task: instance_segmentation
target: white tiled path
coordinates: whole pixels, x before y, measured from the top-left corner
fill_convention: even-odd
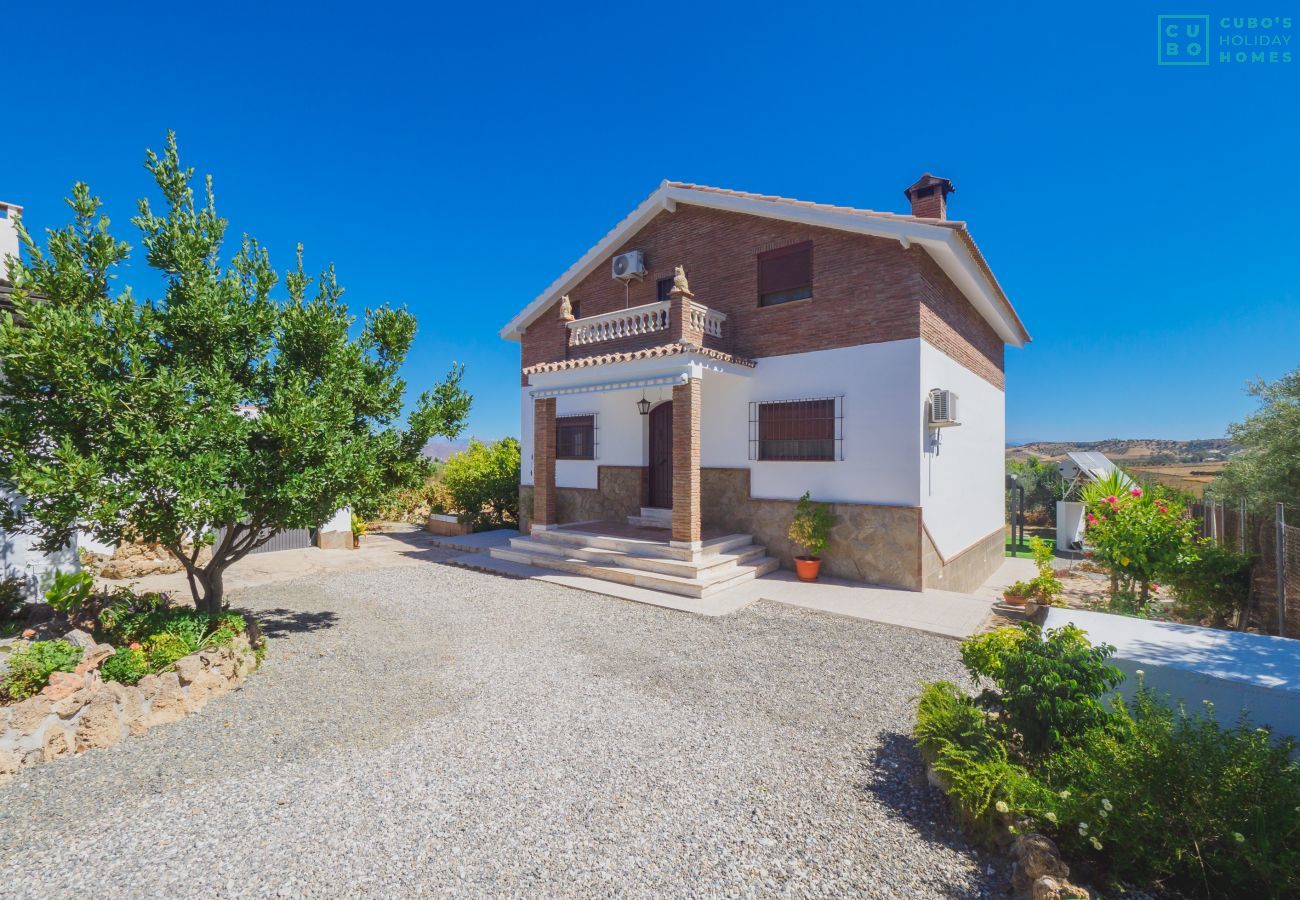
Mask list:
[[[626,600],[710,616],[728,615],[762,599],[831,614],[900,626],[961,639],[978,631],[1003,586],[1023,576],[1019,569],[1024,560],[1009,560],[983,588],[971,594],[934,590],[916,592],[827,578],[811,584],[800,582],[792,573],[782,570],[703,599],[694,599],[493,558],[487,552],[494,546],[505,546],[516,532],[503,530],[461,537],[432,539],[444,547],[467,551],[450,561],[455,564],[512,577],[535,579]]]

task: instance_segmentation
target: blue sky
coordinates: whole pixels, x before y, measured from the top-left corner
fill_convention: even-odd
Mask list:
[[[665,178],[903,212],[902,189],[927,169],[956,182],[949,215],[966,220],[1036,341],[1008,354],[1008,440],[1216,436],[1253,407],[1242,384],[1300,366],[1300,117],[1300,59],[1288,64],[1158,67],[1155,15],[1185,10],[1153,4],[989,10],[970,3],[805,5],[774,16],[751,4],[461,6],[369,4],[136,4],[112,12],[105,4],[15,4],[4,13],[9,84],[6,135],[0,146],[0,199],[24,204],[29,226],[63,225],[62,197],[81,179],[105,199],[119,236],[138,244],[130,221],[136,197],[150,190],[142,154],[175,128],[185,162],[215,176],[219,212],[269,246],[283,268],[301,240],[311,269],[334,261],[354,311],[386,301],[406,304],[421,321],[405,374],[413,397],[459,359],[477,400],[470,431],[486,438],[518,433],[518,349],[496,331]],[[1218,17],[1269,14],[1266,8],[1209,4],[1195,10]],[[150,285],[139,260],[123,281]]]

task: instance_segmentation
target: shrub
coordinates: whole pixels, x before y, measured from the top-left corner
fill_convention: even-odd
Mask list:
[[[145,652],[139,647],[119,648],[102,663],[100,671],[104,679],[132,685],[136,683],[150,671],[149,660]]]
[[[1056,838],[1066,853],[1115,879],[1169,884],[1187,891],[1218,896],[1294,896],[1300,893],[1300,771],[1291,759],[1297,745],[1290,739],[1274,740],[1267,730],[1249,727],[1244,721],[1229,729],[1220,725],[1208,711],[1191,715],[1172,709],[1142,689],[1130,704],[1121,704],[1105,728],[1094,728],[1044,762],[1040,775],[1061,799]]]
[[[81,659],[83,649],[65,641],[35,641],[10,655],[8,671],[0,685],[0,692],[13,701],[20,701],[37,694],[47,685],[51,674],[58,671],[71,673]]]
[[[462,520],[479,529],[518,521],[518,505],[520,474],[520,444],[516,438],[505,438],[488,445],[473,439],[466,450],[451,456],[442,469],[442,482],[452,508]]]
[[[27,600],[27,583],[25,579],[15,575],[11,575],[0,579],[0,620],[14,620],[22,618],[26,614]]]
[[[1038,755],[1106,720],[1107,710],[1100,698],[1125,678],[1118,668],[1105,662],[1115,649],[1106,645],[1094,648],[1082,630],[1071,624],[1039,634],[1037,627],[1029,623],[1008,627],[1023,632],[1017,641],[997,631],[971,639],[972,650],[963,645],[963,660],[973,674],[987,678],[997,686],[997,692],[985,691],[981,698],[985,704],[1003,714],[1001,720],[1021,738],[1026,752]]]
[[[94,587],[94,577],[90,572],[83,570],[75,572],[57,572],[45,594],[46,601],[52,609],[61,614],[76,613],[92,596]]]
[[[1030,583],[1032,594],[1045,604],[1052,605],[1063,591],[1063,585],[1056,576],[1053,564],[1055,556],[1054,547],[1036,535],[1029,539],[1030,549],[1038,574]]]
[[[148,636],[144,642],[144,647],[147,653],[149,669],[155,672],[165,669],[177,660],[194,652],[198,649],[197,644],[187,641],[184,637],[171,633],[164,632]]]
[[[1014,807],[1021,810],[1040,808],[1045,789],[1034,781],[1025,768],[1011,760],[1005,747],[997,738],[983,710],[951,682],[939,681],[926,686],[919,700],[915,734],[922,756],[943,778],[947,792],[960,816],[978,837],[987,840],[993,837],[997,813]]]
[[[1118,472],[1107,478],[1087,485],[1081,493],[1087,508],[1087,539],[1093,548],[1094,558],[1108,566],[1116,576],[1112,583],[1112,595],[1116,592],[1119,577],[1137,585],[1138,604],[1144,607],[1149,596],[1150,585],[1181,569],[1196,556],[1195,521],[1183,517],[1183,506],[1158,488],[1143,488],[1121,480]]]
[[[1221,546],[1209,539],[1198,544],[1195,556],[1168,578],[1177,601],[1175,609],[1180,616],[1198,621],[1208,621],[1219,628],[1227,625],[1243,610],[1249,597],[1251,582],[1251,557]]]
[[[804,548],[808,557],[819,558],[828,543],[830,530],[835,520],[828,504],[811,501],[810,492],[806,492],[799,500],[787,535],[790,541],[796,545]]]

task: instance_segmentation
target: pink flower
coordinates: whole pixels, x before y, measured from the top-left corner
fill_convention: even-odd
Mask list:
[[[1105,502],[1113,506],[1118,506],[1118,499],[1115,495],[1111,495],[1107,497]]]
[[[1159,590],[1159,585],[1153,582],[1150,586],[1152,591],[1154,592],[1158,592]]]
[[[1087,520],[1088,524],[1095,524],[1098,520],[1096,516],[1092,514],[1087,514]]]
[[[1138,497],[1142,496],[1142,488],[1135,486],[1130,490],[1130,494],[1134,497]]]
[[[133,642],[129,644],[129,650],[141,650],[141,644],[137,642]]]

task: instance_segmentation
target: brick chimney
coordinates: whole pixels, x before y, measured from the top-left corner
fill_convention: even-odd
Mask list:
[[[15,204],[0,201],[0,282],[9,282],[8,268],[6,256],[19,257],[19,243],[17,231],[15,227],[15,218],[21,214],[22,207]]]
[[[956,190],[949,179],[934,176],[927,172],[916,182],[904,191],[911,203],[911,214],[917,217],[946,219],[946,196]]]

